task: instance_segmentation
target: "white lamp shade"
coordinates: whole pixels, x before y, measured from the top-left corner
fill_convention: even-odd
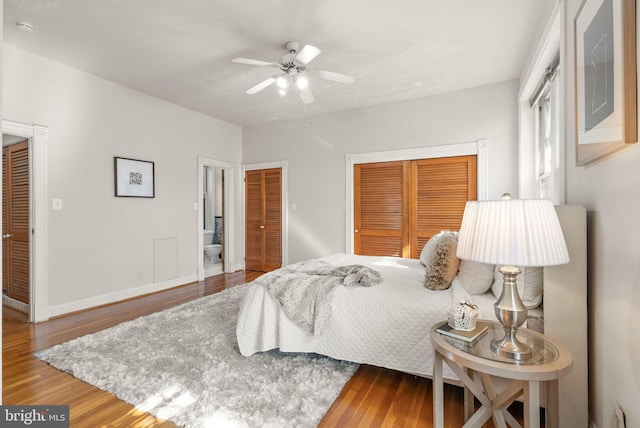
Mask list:
[[[550,199],[531,199],[524,200],[470,201],[466,204],[458,239],[457,254],[458,258],[479,262],[504,266],[549,266],[569,263],[569,256],[560,224],[554,207]]]

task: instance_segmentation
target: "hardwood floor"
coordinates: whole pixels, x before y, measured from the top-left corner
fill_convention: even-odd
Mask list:
[[[64,404],[70,406],[71,427],[175,427],[172,423],[158,419],[129,405],[112,395],[53,368],[33,357],[35,352],[86,334],[94,333],[125,321],[181,304],[252,280],[259,276],[258,272],[238,272],[209,278],[205,282],[194,283],[153,294],[68,315],[37,324],[27,324],[25,315],[7,307],[3,307],[3,404]],[[377,367],[363,365],[346,385],[341,394],[320,423],[320,427],[432,427],[432,403],[431,380]],[[462,388],[446,385],[445,390],[445,419],[449,427],[463,426]],[[485,427],[494,427],[490,422]]]

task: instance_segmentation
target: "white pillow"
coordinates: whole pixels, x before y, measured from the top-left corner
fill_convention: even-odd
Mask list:
[[[519,267],[522,273],[517,276],[517,284],[518,292],[523,303],[527,309],[532,309],[537,307],[542,303],[543,295],[543,267]],[[495,267],[494,281],[491,288],[496,298],[500,297],[503,287],[503,275],[499,271],[499,266]]]
[[[486,293],[491,288],[494,281],[494,273],[495,265],[471,261],[462,259],[460,262],[459,268],[457,276],[461,284],[470,295],[478,295]]]
[[[424,287],[433,290],[443,290],[449,288],[453,279],[457,273],[460,261],[456,256],[457,244],[457,232],[443,231],[436,235],[432,236],[425,245],[420,256],[420,261],[425,267]]]

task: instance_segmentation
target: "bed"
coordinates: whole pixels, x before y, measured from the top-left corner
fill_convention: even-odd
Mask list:
[[[333,265],[362,265],[381,273],[383,282],[370,287],[336,287],[333,292],[330,315],[323,325],[321,334],[315,334],[301,327],[285,315],[281,306],[263,285],[256,284],[250,288],[238,315],[237,336],[240,352],[246,356],[276,348],[283,352],[312,352],[338,359],[384,367],[431,378],[433,367],[433,351],[429,336],[429,329],[434,323],[447,319],[447,309],[464,300],[478,305],[479,319],[495,319],[493,307],[499,287],[480,292],[469,285],[469,278],[462,275],[462,268],[446,290],[431,290],[424,288],[425,267],[419,260],[395,258],[337,254],[321,259]],[[586,232],[586,212],[583,206],[561,206],[557,210],[571,259],[568,265],[549,267],[540,272],[542,278],[542,303],[529,311],[530,317],[527,322],[568,347],[574,356],[574,366],[572,372],[560,382],[560,426],[587,426],[587,389]],[[457,377],[445,366],[445,381],[458,384]]]

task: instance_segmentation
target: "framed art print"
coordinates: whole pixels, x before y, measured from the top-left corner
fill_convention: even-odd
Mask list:
[[[154,172],[154,162],[148,161],[137,160],[119,157],[114,157],[115,181],[115,197],[132,197],[155,198]]]
[[[636,46],[636,15],[635,0],[584,0],[574,20],[575,40],[576,147],[576,164],[581,166],[596,160],[637,141]]]

